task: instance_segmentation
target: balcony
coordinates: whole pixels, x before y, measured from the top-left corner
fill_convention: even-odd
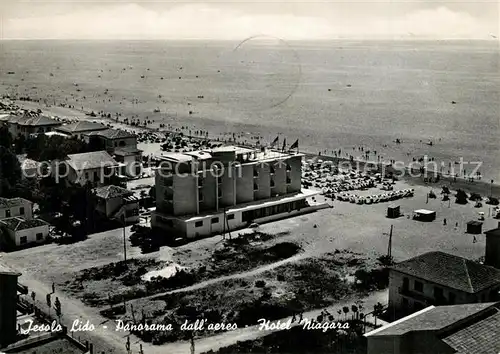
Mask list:
[[[409,288],[399,287],[398,289],[398,293],[406,297],[411,298],[420,302],[424,303],[428,306],[433,305],[437,306],[438,305],[449,305],[452,303],[443,296],[440,296],[436,298],[427,296],[423,293],[408,289]]]

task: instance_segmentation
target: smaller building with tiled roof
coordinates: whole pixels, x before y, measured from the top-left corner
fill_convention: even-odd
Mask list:
[[[117,167],[118,163],[114,160],[110,154],[105,151],[96,151],[92,152],[68,155],[67,162],[74,170],[79,171],[98,169],[106,167]]]
[[[17,216],[26,218],[28,220],[32,218],[32,209],[33,203],[27,199],[21,198],[4,198],[0,197],[0,220],[3,219],[13,217],[17,217]]]
[[[84,120],[69,124],[63,125],[55,129],[60,132],[61,132],[70,136],[74,136],[83,139],[84,135],[93,132],[107,130],[108,128],[106,125],[94,122],[87,121]]]
[[[0,227],[2,238],[2,243],[6,244],[10,244],[14,246],[22,246],[34,243],[40,243],[45,241],[49,232],[49,224],[41,219],[34,219],[28,220],[22,217],[14,217],[0,220]]]
[[[127,189],[118,186],[112,185],[108,185],[110,186],[105,186],[92,189],[97,197],[105,199],[120,198],[124,198],[130,196],[134,194],[133,192]]]
[[[500,352],[500,316],[499,303],[482,303],[480,304],[468,304],[444,306],[431,306],[374,330],[365,334],[367,341],[367,354],[414,354],[429,353],[450,354],[454,353],[469,354],[496,354]]]
[[[500,270],[462,257],[442,252],[429,252],[399,263],[392,267],[390,271],[389,288],[389,313],[396,318],[408,313],[417,311],[429,305],[437,305],[475,303],[499,300],[500,282]]]
[[[63,161],[53,162],[54,166],[51,168],[53,176],[57,180],[64,180],[69,183],[77,183],[81,185],[86,185],[89,181],[92,186],[100,186],[108,184],[108,180],[113,176],[117,175],[120,165],[107,151],[97,151],[93,152],[76,154],[71,154]]]
[[[56,127],[60,126],[61,122],[46,116],[37,114],[27,113],[23,115],[10,115],[9,117],[2,119],[2,123],[6,125],[10,133],[15,137],[21,135],[27,138],[33,134],[40,134],[52,131]]]
[[[91,132],[86,135],[93,136],[97,136],[102,137],[108,139],[122,139],[131,138],[135,137],[135,134],[120,129],[116,129],[106,128],[108,129],[97,131]]]
[[[96,210],[104,217],[108,219],[121,220],[125,221],[127,223],[134,223],[139,221],[139,201],[137,197],[135,197],[133,192],[121,187],[111,185],[93,189],[94,192],[97,198],[97,203]]]
[[[48,225],[48,223],[40,219],[35,219],[27,220],[21,217],[11,217],[13,218],[9,218],[1,220],[0,221],[1,223],[9,229],[15,231],[25,230],[28,229],[45,225]]]

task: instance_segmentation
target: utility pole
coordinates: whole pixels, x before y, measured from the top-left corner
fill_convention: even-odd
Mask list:
[[[391,225],[389,237],[388,248],[388,257],[391,258],[392,256],[392,239],[393,229],[393,225]]]

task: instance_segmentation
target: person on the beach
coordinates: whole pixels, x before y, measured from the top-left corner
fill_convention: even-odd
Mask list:
[[[448,219],[444,218],[443,223],[443,225],[447,225],[447,220]]]

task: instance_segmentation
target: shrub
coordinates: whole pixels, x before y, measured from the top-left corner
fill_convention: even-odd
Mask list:
[[[498,198],[493,197],[489,197],[487,202],[486,203],[486,204],[493,205],[499,205],[499,201]]]
[[[460,189],[458,189],[456,195],[456,203],[459,204],[467,204],[467,193]]]
[[[481,195],[477,193],[472,193],[469,199],[472,201],[481,201],[482,199]]]
[[[255,286],[259,288],[264,288],[266,284],[267,283],[263,280],[258,280],[255,282]]]

